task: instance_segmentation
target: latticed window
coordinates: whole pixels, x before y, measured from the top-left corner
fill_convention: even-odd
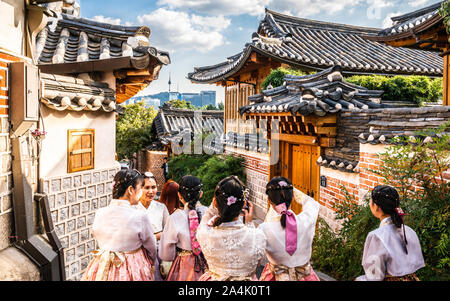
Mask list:
[[[87,170],[94,169],[95,147],[95,129],[84,129],[82,130],[68,130],[68,173],[70,173]]]

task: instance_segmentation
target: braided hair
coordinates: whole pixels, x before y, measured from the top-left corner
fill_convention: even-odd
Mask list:
[[[240,214],[246,199],[246,190],[245,186],[240,179],[236,176],[229,176],[218,183],[215,190],[215,196],[216,204],[219,214],[218,218],[215,219],[213,226],[215,227],[225,222],[229,222],[235,219]]]
[[[201,194],[203,185],[199,178],[191,175],[185,175],[179,183],[179,192],[183,198],[187,203],[189,210],[194,210],[197,203],[200,199]],[[199,211],[198,213],[199,219],[201,219]]]
[[[400,205],[400,198],[398,193],[396,189],[390,186],[381,185],[374,188],[371,194],[372,200],[384,213],[390,215],[392,220],[393,224],[398,228],[404,227],[403,219],[400,215],[398,209]],[[405,229],[404,230],[404,244],[405,252],[408,253],[406,247],[407,243]]]
[[[293,186],[291,182],[287,178],[283,177],[274,177],[266,186],[266,194],[268,195],[270,202],[276,205],[279,205],[283,203],[286,204],[286,208],[289,208],[292,202],[293,198]],[[287,227],[286,226],[286,216],[284,213],[281,218],[280,222],[283,228]]]
[[[136,170],[127,169],[125,170],[121,170],[117,172],[114,178],[114,182],[112,191],[114,199],[118,199],[124,196],[127,190],[131,185],[135,190],[138,184],[144,185],[144,177]]]

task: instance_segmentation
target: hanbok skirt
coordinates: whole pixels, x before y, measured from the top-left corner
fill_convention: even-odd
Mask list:
[[[258,281],[256,274],[251,275],[247,276],[238,276],[220,275],[215,273],[211,271],[208,271],[200,277],[199,281]]]
[[[82,277],[81,281],[154,281],[154,268],[146,250],[142,247],[137,250],[130,252],[116,252],[100,250],[94,251],[94,257],[88,266]]]
[[[177,255],[171,267],[166,280],[169,281],[198,281],[200,277],[204,274],[206,262],[200,262],[205,260],[199,256],[195,256],[192,251],[186,250],[177,250]]]
[[[291,268],[281,265],[274,265],[269,262],[266,266],[261,275],[260,281],[320,281],[319,277],[315,273],[310,264],[310,263],[302,266]]]
[[[385,277],[384,281],[390,281],[388,282],[397,281],[420,281],[420,279],[415,275],[417,274],[413,273],[408,275],[402,276],[392,276],[388,274]]]

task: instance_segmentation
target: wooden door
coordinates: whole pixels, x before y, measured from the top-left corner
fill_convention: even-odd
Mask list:
[[[319,184],[320,170],[316,162],[320,154],[320,149],[318,146],[304,145],[292,145],[292,164],[291,177],[294,187],[318,201],[319,199]],[[301,210],[301,206],[297,203],[293,203],[292,208],[293,211],[298,214]]]

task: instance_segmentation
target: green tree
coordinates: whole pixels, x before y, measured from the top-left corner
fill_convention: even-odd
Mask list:
[[[173,108],[184,109],[194,110],[197,108],[193,105],[192,105],[190,101],[182,100],[177,100],[173,99],[167,102],[167,103],[171,105]]]
[[[443,22],[448,34],[450,34],[450,1],[446,0],[448,1],[443,2],[441,8],[439,9],[439,13],[442,18],[444,19]],[[450,39],[449,40],[450,42]]]
[[[119,160],[130,158],[132,154],[144,148],[150,144],[153,138],[151,128],[153,121],[157,114],[157,112],[153,107],[147,108],[145,107],[145,103],[142,101],[134,104],[131,104],[124,106],[125,110],[124,114],[119,116],[119,118],[116,124],[116,149]]]
[[[221,101],[218,105],[218,109],[222,111],[224,110],[224,103],[222,102]]]

